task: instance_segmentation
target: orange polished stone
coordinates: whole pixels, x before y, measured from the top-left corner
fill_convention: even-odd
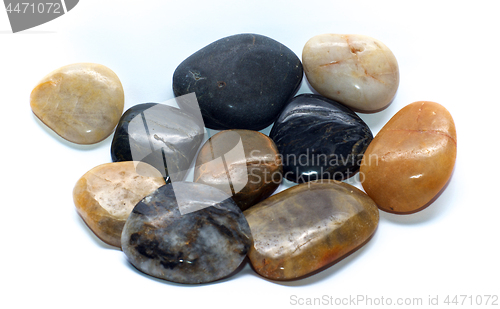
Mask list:
[[[139,201],[161,186],[166,184],[160,172],[153,167],[145,163],[139,162],[127,161],[103,164],[93,168],[81,177],[76,184],[73,191],[74,202],[78,212],[89,227],[100,239],[109,244],[117,247],[121,247],[121,235],[123,227],[132,210]]]
[[[364,190],[377,204],[380,209],[389,212],[399,214],[407,214],[416,212],[428,206],[433,199],[444,187],[451,176],[455,162],[457,150],[457,141],[455,125],[451,115],[443,106],[437,103],[425,101],[419,101],[408,105],[395,114],[376,136],[365,152],[360,171],[360,177]]]
[[[377,228],[379,219],[379,212],[375,203],[362,191],[346,183],[323,179],[298,185],[276,194],[248,209],[244,213],[251,230],[254,242],[248,254],[251,263],[255,271],[264,277],[276,280],[291,280],[303,278],[327,267],[340,260],[359,248],[369,240]]]

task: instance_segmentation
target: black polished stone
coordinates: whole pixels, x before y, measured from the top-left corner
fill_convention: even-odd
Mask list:
[[[271,131],[270,136],[274,141],[283,159],[283,172],[286,179],[299,183],[317,179],[332,179],[341,180],[353,176],[358,170],[365,150],[373,138],[371,131],[365,122],[351,110],[341,104],[318,95],[310,94],[304,94],[296,97],[287,105],[275,123]]]
[[[260,130],[272,124],[286,104],[294,95],[299,88],[303,75],[303,69],[300,59],[288,48],[282,44],[270,38],[255,34],[238,34],[221,39],[212,43],[198,51],[183,61],[176,69],[173,76],[173,89],[176,97],[195,91],[206,128],[221,130],[230,129],[241,129]]]
[[[194,116],[187,112],[167,105],[156,103],[144,103],[133,106],[123,114],[117,126],[111,146],[111,157],[113,162],[130,161],[140,161],[150,164],[159,170],[168,183],[173,174],[177,182],[184,179],[186,172],[202,142],[204,130]]]
[[[229,196],[220,190],[204,184],[183,182],[176,182],[161,187],[138,203],[127,220],[123,229],[121,241],[122,249],[129,261],[139,270],[149,275],[170,281],[181,283],[202,283],[214,281],[226,277],[235,271],[244,259],[252,243],[252,238],[249,226],[242,212]]]

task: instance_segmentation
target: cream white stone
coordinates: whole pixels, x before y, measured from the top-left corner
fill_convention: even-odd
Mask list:
[[[389,48],[380,41],[368,36],[349,34],[345,35],[337,34],[322,34],[312,38],[305,44],[302,55],[303,66],[307,78],[310,84],[319,94],[344,104],[359,112],[376,112],[388,106],[395,96],[399,83],[399,70],[397,60]]]

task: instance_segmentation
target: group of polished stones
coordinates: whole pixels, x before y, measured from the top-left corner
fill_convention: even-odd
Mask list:
[[[80,144],[98,143],[115,131],[111,147],[112,163],[103,164],[90,170],[77,181],[73,194],[76,209],[88,226],[102,241],[122,249],[131,263],[146,274],[178,283],[204,283],[224,278],[235,272],[247,255],[256,273],[273,280],[290,280],[302,278],[331,265],[365,244],[376,230],[379,219],[379,209],[396,214],[410,214],[426,208],[445,186],[451,175],[456,157],[456,134],[453,119],[444,107],[436,103],[423,101],[410,104],[395,114],[374,138],[369,128],[355,112],[377,112],[388,106],[395,96],[399,83],[399,70],[395,55],[381,42],[368,36],[328,34],[315,36],[305,44],[301,61],[289,48],[274,40],[257,34],[240,34],[221,39],[199,50],[180,64],[173,75],[173,91],[178,98],[194,93],[198,104],[194,107],[178,99],[178,108],[156,103],[137,104],[124,113],[124,92],[116,74],[102,65],[86,63],[68,65],[48,74],[31,93],[31,108],[39,119],[66,140]],[[301,84],[304,71],[311,86],[317,93],[294,96]],[[358,174],[365,192],[341,181]],[[283,178],[299,184],[274,195]],[[204,127],[221,131],[213,136],[202,146]],[[194,182],[185,182],[186,171],[195,160]],[[269,136],[256,132],[274,123]]]

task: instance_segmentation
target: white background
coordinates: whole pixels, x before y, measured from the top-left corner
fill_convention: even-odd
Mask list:
[[[278,308],[295,307],[291,298],[323,297],[346,298],[365,295],[374,299],[422,298],[424,306],[437,295],[441,304],[447,295],[500,295],[499,242],[500,204],[498,200],[498,113],[500,80],[498,54],[500,48],[498,12],[495,1],[473,1],[468,5],[442,1],[244,1],[112,1],[84,0],[62,17],[24,32],[12,34],[5,9],[0,9],[0,125],[2,170],[0,225],[0,308],[7,308],[226,308]],[[77,62],[94,62],[108,66],[120,77],[125,91],[125,109],[143,102],[161,102],[173,98],[172,75],[178,64],[194,52],[219,38],[245,32],[266,35],[288,46],[300,57],[305,41],[321,33],[364,34],[381,40],[392,50],[399,62],[401,80],[395,100],[386,110],[375,114],[360,114],[375,134],[402,107],[415,101],[430,100],[444,105],[454,117],[458,136],[458,155],[452,180],[442,195],[428,208],[414,215],[398,216],[381,212],[379,227],[373,239],[363,248],[327,270],[303,280],[285,283],[269,281],[255,274],[248,264],[234,276],[219,282],[197,286],[175,284],[145,276],[130,266],[122,252],[104,244],[91,233],[77,214],[72,199],[72,189],[79,177],[95,166],[110,161],[111,137],[93,146],[78,146],[65,141],[44,126],[31,112],[29,102],[30,91],[44,75],[61,66]],[[305,81],[299,93],[311,92]]]

